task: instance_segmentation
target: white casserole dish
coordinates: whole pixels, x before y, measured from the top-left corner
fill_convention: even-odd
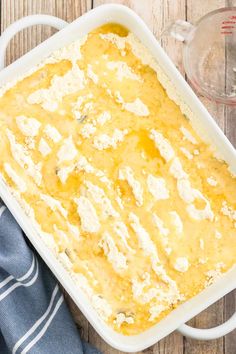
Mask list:
[[[0,64],[3,69],[5,49],[11,38],[19,31],[26,27],[37,24],[48,24],[55,27],[60,31],[0,72],[0,87],[23,75],[53,51],[67,44],[97,27],[108,22],[115,22],[125,26],[137,36],[149,50],[171,82],[171,85],[175,88],[173,92],[178,92],[178,100],[193,113],[191,117],[192,123],[211,144],[216,147],[217,152],[229,165],[231,170],[236,174],[236,151],[227,139],[168,57],[145,24],[135,13],[126,7],[119,5],[103,5],[91,11],[69,24],[62,20],[51,16],[41,15],[30,16],[17,21],[4,32],[0,39]],[[122,351],[133,352],[142,350],[152,345],[176,329],[185,335],[200,339],[213,339],[224,335],[236,328],[236,313],[223,325],[210,329],[195,329],[183,324],[236,287],[236,267],[227,272],[215,283],[190,300],[181,305],[156,325],[141,334],[133,336],[125,336],[116,332],[100,319],[87,298],[71,279],[69,274],[45,245],[37,232],[32,226],[27,217],[2,180],[0,178],[0,195],[26,234],[33,245],[66,290],[95,329],[108,344]]]

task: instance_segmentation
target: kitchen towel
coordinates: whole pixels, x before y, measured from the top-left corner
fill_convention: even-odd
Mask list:
[[[19,354],[99,354],[100,352],[86,343],[81,341],[80,337],[56,280],[51,272],[46,265],[28,244],[21,229],[5,205],[0,200],[0,354],[9,354],[7,353]]]

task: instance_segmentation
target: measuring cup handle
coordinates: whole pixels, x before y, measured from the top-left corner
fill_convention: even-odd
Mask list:
[[[178,20],[174,22],[166,28],[164,30],[161,34],[161,38],[165,36],[165,35],[169,35],[178,40],[184,42],[188,40],[193,32],[195,28],[192,24],[186,21],[182,20]]]

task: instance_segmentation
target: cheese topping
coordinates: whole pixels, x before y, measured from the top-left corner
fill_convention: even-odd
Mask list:
[[[107,255],[109,261],[112,265],[115,271],[118,272],[122,271],[127,268],[127,262],[126,258],[117,248],[113,239],[110,234],[107,231],[99,243],[100,247],[102,247],[104,251],[105,255]]]
[[[66,218],[68,213],[67,214],[67,210],[61,205],[60,201],[59,201],[52,197],[48,195],[41,194],[41,198],[53,211],[58,210],[62,215],[62,216]]]
[[[127,64],[127,63],[121,61],[115,62],[112,61],[107,63],[107,68],[110,70],[116,70],[117,72],[117,79],[120,81],[122,81],[124,77],[125,78],[132,79],[130,80],[142,81],[140,77],[136,74],[133,71]]]
[[[60,148],[57,154],[59,164],[65,161],[69,161],[74,159],[77,155],[77,150],[75,146],[71,135],[68,138],[63,141],[63,145]]]
[[[52,80],[51,85],[48,89],[40,89],[34,92],[28,96],[28,104],[40,104],[46,110],[53,112],[57,110],[59,104],[62,100],[64,96],[74,93],[84,88],[85,82],[84,72],[75,64],[64,76],[59,76],[55,75]]]
[[[136,98],[135,101],[127,103],[123,103],[123,105],[124,109],[132,113],[133,113],[138,116],[148,116],[149,114],[149,110],[147,106],[140,100],[142,99]]]
[[[12,180],[15,184],[19,190],[20,192],[24,193],[27,189],[26,183],[22,179],[15,171],[11,166],[10,164],[6,163],[4,164],[4,168],[7,174]]]
[[[50,147],[44,138],[41,138],[39,142],[39,146],[38,148],[40,152],[43,156],[47,156],[49,153],[50,155],[51,149]]]
[[[109,112],[105,111],[100,115],[99,116],[97,119],[97,122],[101,125],[103,125],[111,119],[111,114]]]
[[[137,205],[140,206],[143,204],[143,189],[139,181],[136,180],[133,173],[132,169],[130,167],[126,167],[124,168],[119,170],[119,179],[122,180],[127,180],[127,181],[129,185],[132,189],[134,196],[136,200]]]
[[[111,148],[116,148],[119,142],[120,144],[124,139],[125,135],[129,134],[127,129],[122,130],[124,131],[117,129],[115,129],[112,136],[110,136],[106,134],[102,134],[94,138],[94,142],[93,144],[96,149],[101,150],[107,149],[113,147]]]
[[[189,150],[183,147],[180,148],[180,149],[183,154],[190,160],[194,159],[193,158],[193,156],[189,151]]]
[[[9,142],[10,142],[11,152],[15,161],[24,169],[26,169],[27,173],[34,179],[37,185],[41,185],[42,176],[40,171],[41,169],[41,163],[35,164],[31,158],[28,151],[24,148],[24,146],[16,142],[15,136],[13,134],[8,128],[6,132]]]
[[[47,134],[47,137],[51,139],[53,142],[58,143],[61,139],[62,138],[61,135],[55,127],[49,124],[47,126],[46,124],[45,131],[44,129],[46,136]]]
[[[37,136],[41,123],[37,120],[34,118],[29,118],[25,116],[21,115],[16,117],[16,122],[18,126],[21,131],[25,136],[32,137]]]
[[[147,180],[148,189],[149,191],[153,196],[156,200],[164,200],[169,198],[169,192],[167,188],[166,187],[166,183],[164,178],[158,178],[150,174],[149,173]]]
[[[181,234],[183,231],[183,223],[180,217],[176,211],[172,211],[171,210],[170,215],[172,219],[173,224],[175,227],[177,234]]]
[[[130,316],[127,316],[123,313],[119,313],[119,315],[118,313],[114,322],[119,328],[123,323],[132,324],[134,323],[134,319]]]
[[[87,76],[95,83],[93,84],[98,84],[99,80],[98,76],[94,73],[91,65],[88,65],[87,74]]]
[[[151,131],[150,137],[154,142],[157,148],[158,149],[159,149],[161,155],[168,163],[174,156],[174,151],[166,138],[159,132],[153,129]]]
[[[197,144],[197,142],[195,138],[193,136],[189,131],[189,130],[182,126],[180,129],[184,136],[184,138],[193,144]]]
[[[111,202],[106,196],[103,190],[97,186],[87,181],[85,183],[88,189],[88,193],[90,194],[93,199],[95,203],[101,204],[102,212],[102,214],[106,217],[118,217],[119,215],[113,207]]]
[[[73,199],[77,205],[77,211],[80,217],[81,221],[81,227],[83,231],[94,233],[99,231],[100,227],[100,223],[95,209],[91,202],[90,202],[88,198],[82,196],[78,198]]]
[[[189,266],[188,259],[185,257],[178,257],[175,262],[174,267],[177,271],[181,272],[185,272],[187,271]]]
[[[207,180],[208,184],[212,186],[216,186],[217,185],[217,181],[212,177],[208,177]]]
[[[81,133],[84,138],[90,138],[95,132],[96,131],[96,127],[92,124],[90,123],[88,123],[84,125],[81,130]]]
[[[213,154],[213,148],[202,140],[203,136],[196,133],[191,124],[195,117],[162,69],[142,43],[126,29],[116,24],[107,24],[82,38],[55,52],[21,77],[0,88],[1,133],[0,176],[6,189],[10,191],[20,204],[41,239],[66,270],[78,288],[78,293],[83,292],[102,319],[118,332],[128,335],[136,335],[154,325],[181,303],[197,294],[235,264],[236,234],[236,177],[229,173],[228,165]]]

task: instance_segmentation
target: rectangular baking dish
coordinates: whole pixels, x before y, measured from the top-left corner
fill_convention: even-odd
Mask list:
[[[29,16],[18,21],[9,27],[0,38],[0,61],[0,66],[3,65],[6,46],[14,34],[26,27],[37,24],[48,24],[55,27],[60,31],[0,72],[0,87],[18,79],[32,68],[53,51],[85,35],[90,31],[108,22],[118,23],[126,27],[136,35],[150,51],[167,77],[178,96],[178,102],[182,102],[184,109],[191,112],[191,120],[197,131],[210,143],[215,147],[218,155],[227,162],[232,172],[236,174],[236,152],[210,115],[178,71],[143,21],[132,11],[123,5],[102,5],[91,11],[69,24],[64,21],[51,16],[41,15]],[[183,324],[236,287],[236,267],[227,272],[215,283],[190,300],[181,305],[157,324],[139,335],[131,336],[125,336],[116,332],[100,319],[85,295],[72,280],[69,274],[45,245],[37,232],[31,224],[29,219],[13,196],[4,182],[0,178],[0,195],[23,230],[35,248],[94,328],[105,341],[116,349],[127,352],[134,352],[142,350],[152,345],[173,331],[177,329],[183,334],[200,339],[210,339],[219,337],[236,328],[236,316],[234,315],[224,324],[216,328],[204,330],[193,329]]]

